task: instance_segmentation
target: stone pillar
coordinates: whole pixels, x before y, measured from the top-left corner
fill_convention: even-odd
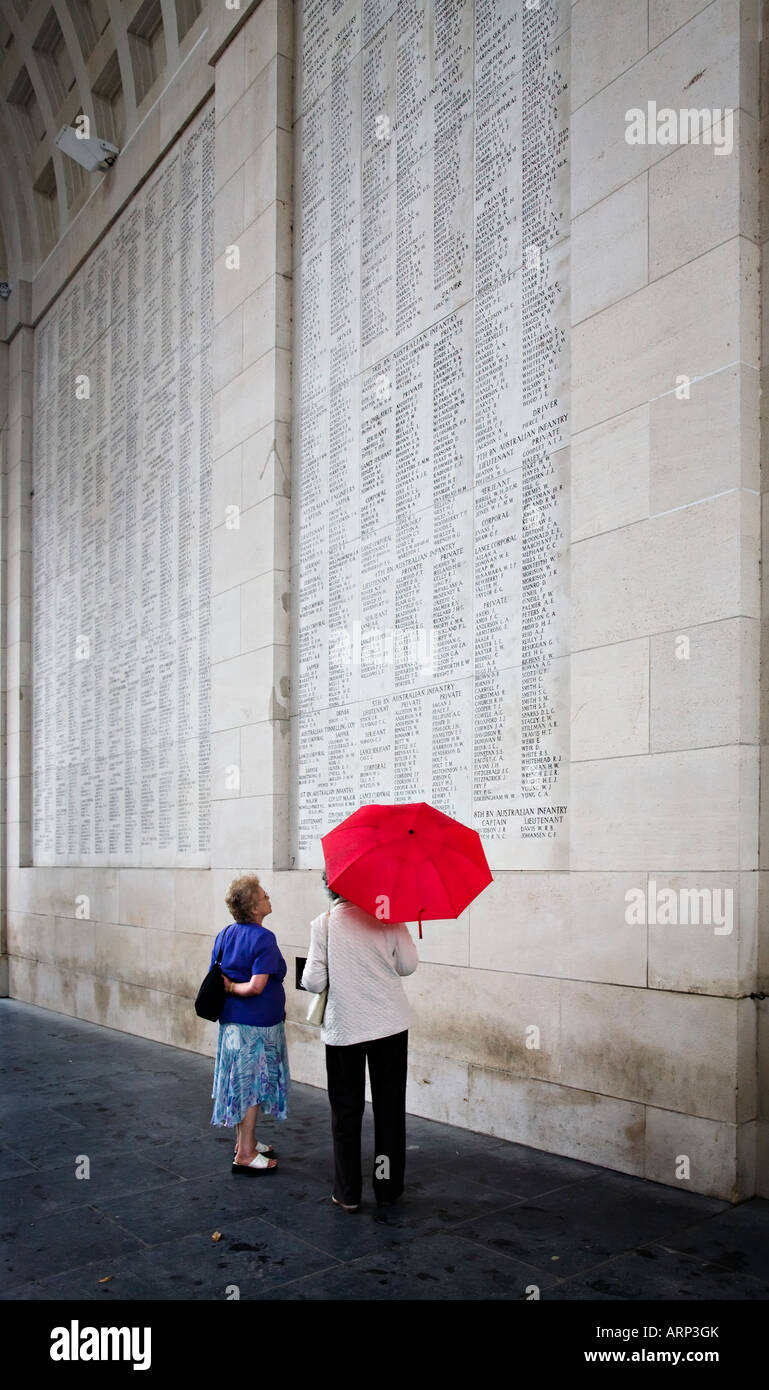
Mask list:
[[[618,923],[625,891],[641,874],[643,891],[672,890],[675,911],[687,889],[712,903],[732,895],[733,928],[645,918],[643,975],[634,986],[571,985],[562,1008],[562,1041],[571,1083],[644,1104],[637,1144],[645,1178],[738,1200],[755,1192],[756,1001],[759,731],[760,531],[759,446],[758,6],[750,0],[606,5],[602,0],[584,0],[573,8],[572,283],[573,480],[572,485],[572,872],[588,892],[599,875],[617,896]],[[663,108],[705,111],[707,138],[626,141],[628,112]]]
[[[0,746],[2,753],[0,760],[0,825],[3,829],[0,857],[0,997],[8,997],[7,917],[8,902],[5,859],[6,789],[7,712],[6,703],[7,581],[7,491],[9,400],[9,347],[5,339],[4,327],[6,312],[6,302],[0,302],[0,321],[2,325],[0,348]]]
[[[31,863],[31,654],[32,554],[31,513],[33,372],[33,329],[29,326],[31,285],[19,281],[5,305],[8,342],[4,352],[7,370],[7,406],[2,453],[2,630],[5,638],[2,650],[2,828],[1,855],[0,996],[8,994],[8,965],[6,940],[9,874]]]
[[[292,240],[292,5],[284,0],[263,0],[243,17],[221,5],[211,6],[209,61],[215,65],[216,147],[214,309],[214,413],[212,535],[212,869],[226,879],[237,869],[281,868],[288,863],[290,387],[290,344]]]
[[[765,581],[769,570],[769,408],[769,316],[769,169],[769,0],[762,0],[759,185],[760,215],[762,308],[761,359],[761,440],[762,564],[761,624],[762,634],[760,671],[761,815],[759,842],[759,933],[757,993],[769,994],[769,835],[769,587]],[[769,1198],[769,1000],[757,1001],[758,1026],[757,1049],[759,1090],[756,1158],[756,1193]]]

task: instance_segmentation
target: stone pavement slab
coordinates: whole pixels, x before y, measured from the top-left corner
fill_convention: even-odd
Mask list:
[[[702,1300],[765,1300],[769,1295],[769,1201],[757,1198],[738,1206],[417,1117],[407,1116],[407,1190],[396,1207],[380,1212],[366,1189],[359,1213],[345,1214],[330,1203],[333,1172],[329,1108],[325,1091],[293,1082],[288,1121],[259,1130],[279,1151],[277,1172],[235,1181],[230,1172],[234,1134],[210,1125],[213,1059],[3,999],[0,1006],[0,1238],[0,1299],[7,1301],[223,1300],[233,1296],[289,1301],[484,1300],[554,1299],[567,1301]],[[373,1125],[368,1105],[363,1126],[364,1167],[373,1162]],[[89,1177],[76,1176],[88,1159]]]

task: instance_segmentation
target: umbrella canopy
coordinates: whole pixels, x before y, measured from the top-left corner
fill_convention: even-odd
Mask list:
[[[328,886],[384,922],[418,921],[421,938],[421,920],[455,918],[493,880],[478,833],[425,802],[407,804],[363,806],[322,837]]]

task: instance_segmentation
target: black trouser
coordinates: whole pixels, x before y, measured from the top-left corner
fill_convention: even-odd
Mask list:
[[[405,1108],[408,1029],[397,1034],[346,1046],[326,1046],[326,1064],[329,1098],[331,1107],[335,1170],[334,1196],[346,1206],[360,1203],[362,1187],[361,1156],[361,1126],[365,1105],[365,1065],[368,1058],[375,1131],[373,1189],[377,1202],[394,1202],[403,1193],[405,1162]]]

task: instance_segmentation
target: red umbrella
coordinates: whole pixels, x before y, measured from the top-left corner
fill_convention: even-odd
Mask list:
[[[454,919],[493,880],[478,832],[423,802],[408,804],[384,805],[372,804],[361,807],[321,838],[329,886],[385,923],[418,920],[420,939],[422,919]]]

